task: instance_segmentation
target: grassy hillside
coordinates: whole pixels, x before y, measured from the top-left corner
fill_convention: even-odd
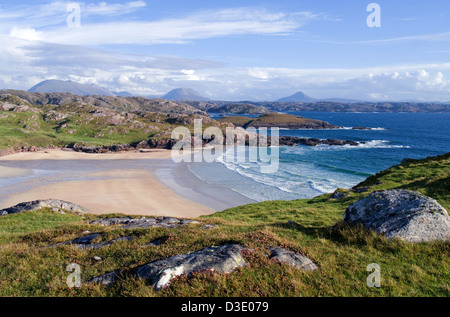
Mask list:
[[[228,122],[238,126],[241,126],[245,128],[250,127],[258,128],[263,127],[274,127],[296,129],[328,129],[339,128],[336,126],[323,121],[305,118],[298,116],[288,114],[274,113],[266,113],[268,114],[263,114],[256,118],[249,118],[238,116],[234,116],[222,118],[217,121],[222,122]]]
[[[30,102],[15,95],[0,95],[0,150],[33,146],[38,147],[63,146],[76,144],[88,146],[97,146],[123,144],[130,144],[151,138],[156,139],[170,139],[171,131],[176,127],[181,125],[193,128],[194,119],[202,119],[205,127],[212,125],[221,126],[218,122],[200,114],[178,113],[178,106],[172,109],[174,113],[169,112],[164,101],[158,109],[158,103],[152,104],[154,108],[145,105],[151,100],[142,98],[142,109],[126,111],[116,110],[93,104],[101,104],[100,99],[104,98],[82,97],[69,94],[75,101],[61,100],[45,101],[32,99],[29,95]],[[110,103],[119,101],[111,97]],[[85,104],[88,99],[92,104]],[[127,108],[126,103],[122,108]],[[144,110],[151,109],[156,111]]]
[[[398,240],[387,240],[383,237],[359,227],[351,227],[341,222],[347,206],[374,190],[392,188],[401,188],[417,190],[438,200],[448,210],[450,206],[449,182],[450,174],[450,153],[442,156],[410,162],[396,166],[371,177],[354,188],[346,190],[350,195],[340,200],[330,199],[330,194],[306,200],[265,202],[230,209],[199,219],[203,224],[173,229],[154,228],[129,230],[96,226],[87,224],[88,220],[98,218],[93,215],[82,216],[54,214],[47,210],[0,217],[0,257],[5,260],[0,261],[0,296],[255,296],[448,296],[450,292],[450,243],[444,242],[411,244]],[[190,278],[180,277],[166,289],[157,292],[145,281],[132,278],[133,269],[140,265],[182,253],[188,253],[213,245],[219,245],[232,242],[253,248],[253,253],[245,256],[250,265],[227,275],[221,274],[199,273]],[[68,245],[55,248],[41,248],[51,244],[69,240],[79,236],[86,230],[93,232],[104,232],[104,241],[127,235],[136,236],[135,240],[115,244],[109,247],[97,250],[80,250]],[[303,253],[312,259],[321,268],[314,272],[304,272],[269,260],[267,248],[276,245]],[[107,287],[85,283],[79,288],[69,289],[65,282],[69,273],[64,270],[69,263],[78,263],[82,269],[82,280],[86,281],[95,276],[119,269],[125,270],[113,286]],[[369,288],[366,284],[367,275],[366,266],[377,262],[381,267],[381,288]],[[162,237],[166,242],[159,246],[143,247],[146,243]],[[200,229],[204,223],[218,224],[217,228],[208,230]],[[100,263],[91,259],[97,255],[104,259]]]

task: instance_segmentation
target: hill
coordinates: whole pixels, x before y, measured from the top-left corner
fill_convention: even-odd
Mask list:
[[[0,150],[11,150],[15,151],[30,147],[52,147],[97,146],[131,145],[144,141],[166,141],[170,139],[172,130],[177,126],[183,125],[189,127],[193,125],[194,119],[203,119],[203,124],[220,126],[221,124],[206,116],[203,112],[184,104],[160,99],[152,100],[141,97],[126,98],[122,97],[77,96],[66,93],[57,93],[47,94],[22,91],[0,91]]]
[[[399,240],[390,240],[360,226],[350,226],[342,221],[346,207],[375,190],[397,188],[416,190],[435,198],[445,209],[450,207],[449,185],[450,171],[450,154],[419,160],[410,160],[379,173],[351,189],[337,190],[348,195],[334,200],[329,193],[312,199],[289,201],[270,201],[233,208],[201,218],[186,226],[173,225],[180,221],[172,218],[155,220],[153,222],[171,221],[172,225],[143,228],[126,228],[119,226],[101,226],[110,219],[124,215],[95,216],[91,214],[56,213],[47,208],[0,217],[0,256],[9,260],[0,262],[0,296],[85,296],[108,297],[114,296],[187,297],[344,297],[447,297],[450,289],[448,278],[450,242],[418,243],[413,244]],[[227,274],[218,272],[204,271],[172,280],[169,287],[157,290],[147,280],[136,278],[136,271],[148,263],[178,255],[231,243],[238,244],[250,249],[241,258],[248,264]],[[270,259],[269,247],[278,246],[308,257],[319,267],[316,271],[305,271]],[[69,263],[77,263],[82,269],[81,288],[69,288],[66,283],[68,274],[65,269]],[[370,273],[366,267],[375,262],[381,267],[381,287],[368,287],[366,281]],[[89,283],[90,279],[109,272],[116,272],[116,278],[111,286]],[[87,232],[96,232],[84,238],[86,244],[93,240],[92,247],[79,247],[65,241],[83,241],[78,238]],[[139,224],[140,215],[132,220]]]
[[[30,92],[49,93],[58,93],[63,92],[83,96],[95,95],[102,96],[115,96],[115,94],[111,92],[106,89],[94,84],[86,85],[88,84],[82,84],[75,82],[71,81],[51,80],[46,80],[41,82],[29,89]]]
[[[70,93],[35,93],[18,90],[0,90],[0,97],[4,97],[9,95],[18,97],[33,105],[39,105],[43,106],[48,105],[54,105],[61,106],[75,103],[92,105],[118,111],[148,111],[162,113],[168,113],[191,114],[196,113],[206,115],[206,113],[181,102],[170,101],[162,99],[151,99],[143,97],[130,97],[108,96],[83,96]]]
[[[209,99],[205,97],[204,97],[198,92],[192,89],[186,88],[180,88],[172,90],[162,97],[163,99],[175,101],[208,101]]]
[[[276,102],[315,102],[317,99],[311,97],[307,95],[300,91],[290,96],[278,99]]]
[[[251,118],[236,116],[222,118],[217,121],[222,122],[228,122],[238,126],[241,126],[245,128],[250,127],[258,128],[265,127],[269,128],[274,127],[292,129],[335,129],[339,127],[320,120],[308,119],[298,116],[290,115],[288,114],[272,113],[262,115],[257,118]]]
[[[210,113],[223,113],[244,114],[264,114],[270,112],[267,108],[253,105],[244,103],[233,103],[222,106],[218,106],[212,107],[207,110]]]

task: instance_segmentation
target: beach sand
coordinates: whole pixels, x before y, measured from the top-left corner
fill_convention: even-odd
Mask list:
[[[9,167],[0,166],[0,178],[9,178],[23,176],[31,173],[29,170],[25,169]]]
[[[112,170],[85,176],[105,177],[107,179],[84,181],[70,181],[36,187],[27,192],[14,195],[0,204],[1,208],[14,205],[23,202],[41,199],[58,199],[75,203],[85,207],[95,214],[119,213],[137,215],[188,217],[196,217],[213,213],[215,210],[194,202],[177,194],[171,189],[163,184],[149,172],[138,170],[124,170],[116,171]]]
[[[111,153],[103,153],[99,154],[95,153],[88,153],[78,152],[68,149],[51,149],[49,150],[34,152],[22,152],[6,156],[0,157],[0,161],[17,161],[40,160],[95,160],[99,159],[103,160],[120,159],[167,159],[171,158],[171,150],[157,149],[138,151],[134,151]]]
[[[80,153],[69,150],[47,150],[42,152],[24,153],[18,153],[0,158],[0,164],[13,166],[1,167],[0,172],[5,171],[10,177],[17,176],[19,172],[27,173],[26,167],[33,169],[43,164],[53,166],[57,169],[62,163],[77,166],[74,172],[81,180],[59,180],[51,183],[39,178],[32,179],[35,184],[32,189],[20,190],[0,201],[0,209],[9,207],[24,202],[42,199],[59,199],[78,204],[85,207],[95,214],[119,213],[132,215],[165,216],[192,218],[210,214],[234,206],[254,202],[239,194],[227,189],[202,182],[190,173],[186,164],[176,164],[172,162],[169,150],[152,150],[145,152],[128,152],[97,154]],[[146,168],[133,169],[133,161],[122,163],[120,169],[110,169],[109,164],[117,161],[111,160],[152,160],[153,165],[146,163],[140,165]],[[93,166],[94,163],[106,166],[106,169],[85,171],[82,166]],[[163,172],[164,183],[154,175],[157,170]]]

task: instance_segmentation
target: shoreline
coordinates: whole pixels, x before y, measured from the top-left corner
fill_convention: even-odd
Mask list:
[[[100,153],[92,153],[78,152],[71,149],[62,148],[60,149],[50,149],[34,152],[19,152],[6,155],[0,157],[0,161],[18,161],[41,160],[82,160],[111,159],[167,159],[171,158],[171,150],[157,149],[146,150]]]
[[[171,151],[158,149],[145,151],[92,154],[63,149],[53,149],[36,152],[22,152],[0,158],[0,172],[9,170],[8,176],[13,178],[28,174],[27,181],[19,180],[23,183],[11,184],[2,189],[4,198],[0,202],[0,209],[9,207],[22,202],[44,199],[58,199],[75,203],[87,208],[94,214],[120,213],[131,215],[166,216],[193,218],[214,213],[232,207],[255,202],[227,188],[209,184],[201,180],[190,171],[186,163],[174,163],[171,159]],[[35,170],[45,170],[52,176],[32,175]],[[4,194],[9,187],[11,194]],[[4,183],[8,181],[7,177],[3,179]],[[56,175],[50,174],[56,171]]]

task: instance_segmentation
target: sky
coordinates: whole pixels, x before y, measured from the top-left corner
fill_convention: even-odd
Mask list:
[[[450,3],[446,0],[352,0],[278,1],[257,0],[220,0],[76,1],[0,1],[0,89],[28,89],[46,79],[70,80],[87,84],[97,84],[114,92],[125,91],[142,96],[160,96],[175,88],[192,88],[208,98],[219,100],[238,100],[271,101],[301,91],[315,98],[344,98],[375,101],[450,101]]]

